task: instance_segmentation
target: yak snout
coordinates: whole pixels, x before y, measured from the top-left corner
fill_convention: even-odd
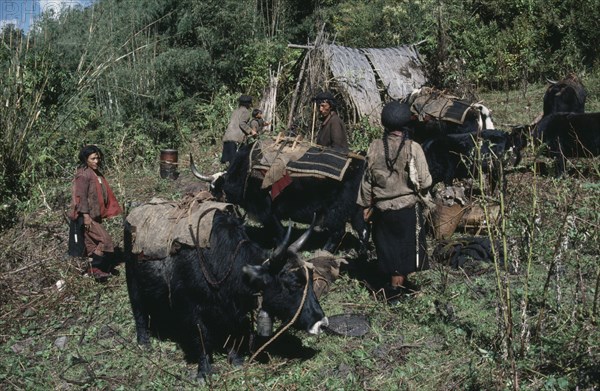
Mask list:
[[[308,333],[312,335],[316,335],[322,333],[324,330],[329,324],[328,318],[326,317],[325,317],[319,321],[317,321],[314,325],[309,328]]]

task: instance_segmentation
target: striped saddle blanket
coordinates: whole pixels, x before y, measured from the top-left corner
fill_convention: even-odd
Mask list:
[[[316,147],[311,147],[298,159],[293,161],[289,161],[287,165],[287,171],[291,177],[308,176],[322,176],[341,181],[351,161],[347,153],[341,153],[333,150]]]

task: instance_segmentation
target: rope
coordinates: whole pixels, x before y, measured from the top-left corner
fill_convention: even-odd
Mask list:
[[[415,205],[416,221],[416,266],[417,270],[419,269],[420,259],[419,253],[420,247],[420,233],[421,229],[420,212],[420,205],[418,201]]]
[[[204,276],[208,283],[214,287],[218,287],[232,272],[235,259],[243,243],[250,242],[246,239],[239,241],[234,252],[230,257],[230,262],[229,267],[224,276],[219,280],[215,282],[215,279],[208,270],[206,266],[206,260],[200,246],[198,238],[199,236],[199,227],[201,219],[205,216],[210,212],[218,210],[220,208],[215,207],[206,209],[200,216],[197,221],[197,225],[196,230],[197,235],[195,237],[190,223],[189,229],[191,237],[194,242],[200,265]]]
[[[299,307],[298,307],[294,316],[288,323],[279,330],[264,344],[252,355],[248,361],[250,363],[270,344],[275,340],[293,324],[297,319],[304,305],[307,295],[309,283],[309,274],[307,266],[303,265],[305,273],[306,281],[304,289],[303,294]]]

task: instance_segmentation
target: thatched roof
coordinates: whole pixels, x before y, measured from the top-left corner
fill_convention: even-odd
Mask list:
[[[394,48],[378,49],[371,48],[367,49],[363,49],[369,58],[377,74],[382,81],[386,91],[389,96],[394,99],[401,99],[407,96],[413,89],[422,87],[426,83],[426,79],[421,61],[418,52],[414,46],[403,46]]]
[[[313,46],[307,47],[300,68],[298,82],[292,101],[288,125],[303,117],[302,128],[311,127],[305,119],[314,117],[315,108],[311,99],[320,91],[331,90],[341,103],[341,114],[347,124],[355,124],[365,117],[371,124],[378,125],[381,110],[383,103],[393,99],[404,99],[413,89],[422,87],[426,82],[425,72],[417,50],[412,44],[391,48],[351,48],[317,41]]]
[[[353,103],[359,117],[372,117],[377,122],[382,106],[382,98],[380,92],[392,99],[402,99],[414,89],[422,86],[426,80],[417,52],[413,46],[404,46],[392,48],[380,49],[373,48],[357,49],[334,45],[327,45],[323,47],[324,54],[329,57],[330,70],[339,89],[343,89]],[[378,77],[380,81],[380,86],[377,82]]]
[[[328,57],[329,67],[336,83],[349,97],[359,117],[375,115],[376,117],[380,111],[381,105],[381,100],[377,86],[376,77],[374,71],[365,54],[361,49],[356,49],[333,45],[328,45],[323,48],[324,54]]]

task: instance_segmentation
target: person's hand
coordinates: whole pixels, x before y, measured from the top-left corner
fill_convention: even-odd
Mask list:
[[[253,129],[251,132],[251,136],[253,137],[257,136],[257,131]]]
[[[363,217],[365,222],[369,222],[369,221],[371,218],[373,213],[373,209],[372,207],[368,207],[363,209]]]
[[[83,220],[84,226],[86,229],[87,230],[89,229],[92,223],[92,219],[89,214],[83,214]]]

